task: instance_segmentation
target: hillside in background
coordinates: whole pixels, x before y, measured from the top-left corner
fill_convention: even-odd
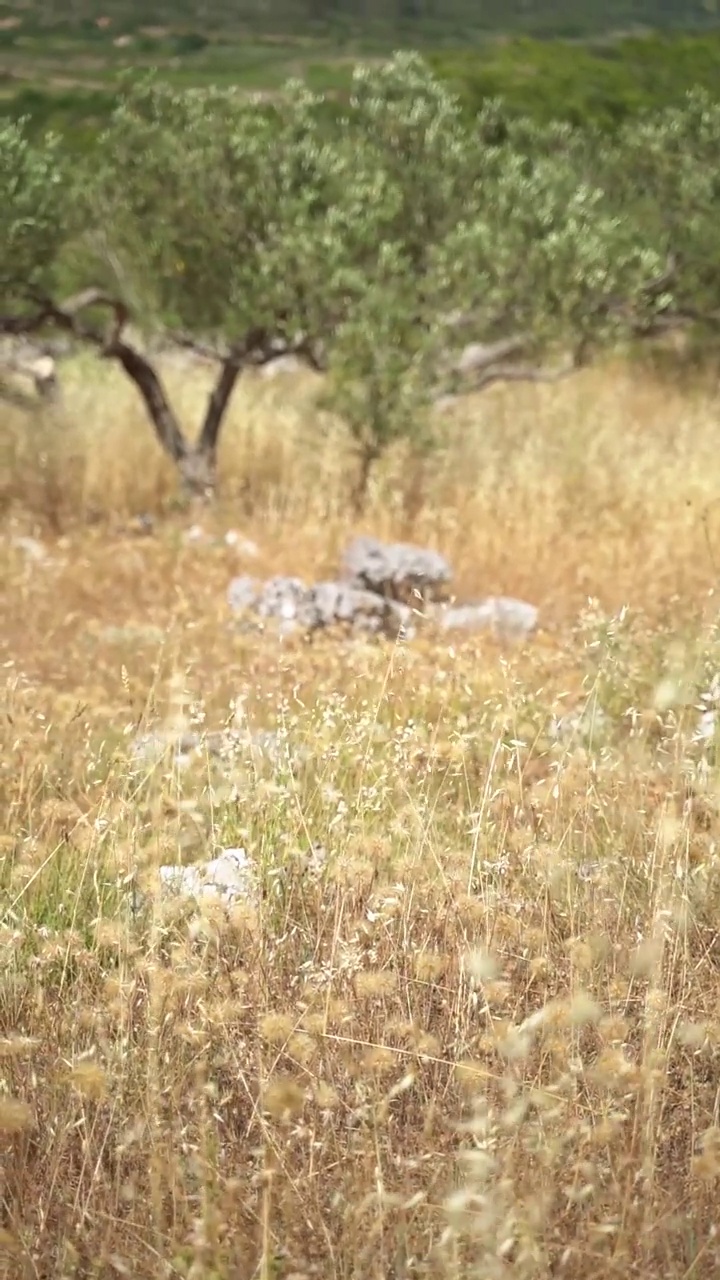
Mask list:
[[[92,27],[98,20],[126,33],[156,24],[177,28],[189,26],[207,33],[233,32],[244,26],[263,31],[278,27],[287,30],[333,22],[360,33],[371,27],[391,30],[399,25],[417,28],[419,35],[444,32],[460,38],[475,32],[499,32],[516,31],[554,35],[583,35],[633,27],[684,28],[708,26],[717,20],[717,0],[392,0],[390,6],[377,0],[205,0],[158,0],[149,7],[140,0],[76,0],[69,6],[65,0],[28,0],[18,3],[11,2],[0,5],[0,21],[22,20],[22,25],[80,29]]]
[[[376,0],[177,0],[157,0],[150,10],[139,0],[25,0],[0,4],[0,116],[29,116],[36,129],[58,129],[73,147],[83,148],[108,118],[123,79],[154,69],[178,88],[233,84],[250,91],[276,92],[289,77],[302,76],[312,88],[343,95],[349,83],[351,63],[358,58],[380,58],[398,46],[420,48],[438,74],[453,85],[470,111],[488,97],[500,96],[518,113],[582,123],[592,121],[610,128],[637,111],[681,101],[688,89],[698,84],[714,92],[720,81],[720,21],[715,0],[484,0],[394,0],[390,6]]]

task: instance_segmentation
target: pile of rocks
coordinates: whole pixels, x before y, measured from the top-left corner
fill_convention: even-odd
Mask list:
[[[438,552],[405,543],[386,543],[364,535],[353,540],[344,552],[339,578],[309,585],[297,577],[275,576],[264,582],[246,574],[233,579],[228,590],[228,602],[232,612],[262,625],[273,619],[282,635],[302,629],[310,633],[340,625],[354,633],[410,639],[420,624],[433,624],[443,631],[492,631],[500,637],[518,639],[528,636],[537,628],[538,610],[531,604],[507,597],[492,597],[460,605],[448,603],[452,571],[447,559]]]

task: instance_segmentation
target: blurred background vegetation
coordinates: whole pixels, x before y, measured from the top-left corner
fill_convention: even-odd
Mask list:
[[[373,0],[210,0],[156,0],[151,10],[138,0],[28,0],[0,4],[0,115],[29,117],[37,131],[50,127],[61,132],[70,147],[83,149],[107,120],[122,81],[155,67],[176,86],[232,85],[273,94],[291,76],[302,76],[312,87],[344,96],[355,58],[379,59],[398,46],[420,48],[438,75],[452,84],[471,112],[489,97],[502,97],[511,110],[543,120],[564,119],[577,124],[592,122],[610,130],[635,113],[681,101],[689,88],[700,85],[714,93],[720,82],[720,18],[715,0],[519,0],[392,0],[391,7]]]

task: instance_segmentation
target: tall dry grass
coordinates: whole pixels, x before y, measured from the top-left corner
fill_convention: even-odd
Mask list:
[[[720,660],[714,605],[715,404],[618,367],[553,387],[508,390],[464,406],[446,419],[447,446],[420,474],[398,453],[377,471],[363,528],[437,543],[456,565],[460,592],[514,591],[541,603],[547,628],[527,646],[505,651],[488,638],[387,646],[327,638],[280,642],[229,627],[223,591],[235,570],[331,573],[346,535],[351,463],[339,428],[314,407],[312,384],[248,384],[236,399],[223,448],[223,501],[202,519],[210,533],[233,526],[260,544],[256,563],[223,542],[183,540],[188,515],[172,512],[173,482],[130,393],[110,377],[104,387],[76,369],[61,424],[8,415],[2,427],[4,532],[42,534],[49,557],[35,563],[6,537],[0,550],[5,608],[0,647],[4,684],[0,737],[0,1177],[0,1274],[14,1277],[375,1280],[624,1277],[710,1280],[720,1270],[717,1213],[720,1168],[719,797],[715,742],[696,740],[697,709]],[[244,845],[258,866],[259,898],[229,912],[160,898],[157,865],[197,860],[226,845]],[[279,755],[264,761],[240,746],[230,759],[132,761],[132,736],[156,724],[214,729],[229,721],[278,732]],[[174,391],[192,417],[204,386],[171,370]],[[162,513],[152,537],[134,535],[128,519],[143,510]]]
[[[454,561],[460,591],[542,592],[543,604],[569,596],[573,609],[589,595],[600,595],[611,608],[630,601],[644,608],[654,599],[693,598],[714,582],[720,547],[717,466],[718,396],[706,387],[693,393],[618,362],[554,385],[499,388],[463,401],[440,421],[440,450],[420,461],[398,446],[379,466],[371,484],[366,523],[381,534],[399,533],[440,542]],[[63,533],[79,521],[113,526],[133,513],[171,511],[177,495],[176,477],[159,450],[134,388],[115,369],[88,358],[65,369],[66,408],[42,417],[3,407],[0,441],[0,510]],[[270,529],[273,540],[292,528],[300,556],[305,538],[314,561],[319,530],[335,556],[337,540],[345,536],[355,464],[343,427],[317,406],[318,381],[311,375],[266,381],[248,374],[234,398],[222,443],[220,468],[225,520]],[[163,371],[182,420],[192,428],[199,422],[212,375],[208,370],[169,363]]]

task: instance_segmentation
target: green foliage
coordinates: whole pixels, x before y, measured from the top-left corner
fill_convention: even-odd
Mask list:
[[[397,0],[389,5],[367,0],[361,9],[345,0],[267,0],[261,9],[251,0],[208,0],[202,11],[205,24],[212,31],[231,31],[261,23],[268,29],[307,31],[308,25],[356,30],[367,28],[435,36],[494,31],[531,33],[540,35],[574,37],[616,28],[625,30],[638,24],[644,27],[683,27],[712,25],[714,14],[714,0],[484,0],[481,6],[469,0],[446,0],[441,9],[433,0]],[[105,15],[108,7],[102,0],[76,0],[71,9],[63,0],[24,0],[21,11],[27,25],[42,25],[68,30],[83,27],[94,28],[97,19]],[[198,8],[194,0],[154,0],[151,18],[142,0],[113,0],[113,20],[125,30],[135,30],[151,23],[166,26],[197,23]]]
[[[35,144],[30,141],[25,122],[0,124],[0,183],[4,197],[0,205],[0,281],[4,301],[11,303],[25,296],[24,287],[39,289],[50,287],[53,269],[67,232],[70,213],[67,203],[68,183],[58,139],[50,135]]]
[[[402,258],[396,246],[384,245],[378,256],[377,270],[357,305],[339,327],[334,341],[329,391],[324,402],[342,416],[355,440],[364,468],[358,497],[362,497],[370,464],[395,440],[406,438],[419,450],[433,444],[428,413],[432,383],[433,356],[437,355],[437,327],[422,323],[418,316],[418,300],[407,261]]]
[[[34,128],[60,130],[76,150],[85,148],[88,134],[106,125],[115,102],[118,76],[127,70],[136,77],[155,67],[174,88],[221,86],[277,92],[290,73],[300,75],[312,89],[348,102],[352,76],[347,54],[386,56],[398,39],[386,26],[375,31],[370,21],[362,36],[346,32],[342,20],[293,38],[291,25],[273,38],[271,16],[267,17],[267,32],[248,39],[247,30],[198,31],[184,24],[180,14],[152,34],[118,14],[108,29],[88,20],[83,27],[32,26],[30,15],[24,16],[22,26],[0,33],[7,42],[5,57],[17,89],[0,100],[0,114],[31,115]],[[543,124],[558,119],[584,126],[593,123],[610,132],[645,111],[681,106],[688,91],[700,86],[715,94],[720,78],[720,34],[713,30],[691,35],[642,35],[585,39],[490,39],[467,28],[451,30],[447,39],[440,27],[420,18],[402,30],[402,43],[424,49],[436,76],[458,96],[463,110],[470,118],[491,98],[501,97],[515,116],[530,117]],[[506,6],[504,14],[482,11],[489,29],[515,29]],[[52,67],[56,67],[63,88],[53,88]]]
[[[679,267],[674,287],[676,305],[706,314],[717,310],[720,291],[720,173],[716,164],[720,148],[720,106],[700,89],[689,96],[683,108],[672,108],[646,117],[621,131],[615,143],[601,154],[602,178],[611,200],[619,207],[632,206],[634,219],[648,243],[654,243],[663,255],[675,258]]]
[[[13,97],[0,99],[0,123],[21,121],[28,138],[41,139],[49,130],[57,134],[64,153],[69,157],[88,152],[95,144],[98,134],[107,123],[117,99],[117,94],[105,91],[72,90],[60,92],[29,87],[21,90]]]
[[[639,244],[635,226],[608,211],[603,191],[578,182],[570,167],[552,160],[542,161],[529,173],[522,158],[510,155],[499,176],[491,209],[473,222],[460,225],[437,250],[441,274],[450,301],[475,314],[480,337],[503,338],[510,332],[529,333],[537,350],[561,343],[578,348],[605,341],[618,331],[621,319],[604,304],[616,294],[630,301],[640,301],[643,285],[660,271],[662,263],[657,250]]]
[[[191,54],[197,53],[207,48],[209,42],[207,37],[197,32],[189,32],[180,34],[175,37],[173,42],[174,48],[174,56],[185,56]]]
[[[99,27],[89,18],[79,25],[66,18],[52,26],[23,9],[21,26],[0,32],[8,73],[8,94],[0,100],[0,115],[31,115],[34,128],[61,130],[75,149],[84,149],[88,134],[106,125],[116,98],[117,76],[126,70],[137,76],[154,67],[176,88],[223,86],[277,92],[289,74],[299,74],[315,90],[347,100],[352,88],[348,55],[386,56],[398,40],[387,20],[375,27],[369,15],[361,33],[353,29],[352,14],[335,11],[293,36],[292,21],[279,33],[266,9],[263,29],[257,15],[239,30],[229,21],[215,30],[209,20],[200,32],[178,11],[150,35],[142,22],[115,10],[110,27]],[[489,98],[502,97],[515,116],[529,116],[544,124],[557,118],[584,126],[592,122],[611,132],[643,111],[681,105],[689,90],[702,86],[715,95],[720,78],[720,34],[712,29],[691,34],[639,34],[628,37],[598,36],[584,39],[494,39],[473,28],[479,23],[488,31],[541,30],[530,10],[514,13],[506,4],[494,11],[486,5],[460,28],[446,17],[431,21],[419,6],[417,19],[402,25],[401,42],[424,50],[437,77],[459,96],[465,114],[474,115]],[[608,21],[578,22],[576,35],[613,25]],[[647,21],[662,25],[660,14],[646,13]],[[550,26],[551,5],[542,8]]]
[[[178,94],[164,86],[149,83],[130,91],[98,147],[103,159],[86,194],[95,231],[88,238],[88,251],[107,282],[121,291],[140,313],[198,333],[240,335],[257,325],[284,334],[300,329],[323,332],[338,310],[363,288],[368,214],[356,232],[359,204],[370,198],[378,173],[358,165],[345,136],[326,140],[316,101],[301,85],[291,86],[279,104],[260,104],[233,90]]]
[[[714,32],[696,36],[640,36],[587,43],[518,39],[480,48],[428,53],[428,60],[434,71],[457,92],[469,114],[480,111],[488,98],[501,97],[516,115],[530,117],[544,124],[557,119],[584,126],[593,123],[610,132],[647,110],[661,110],[670,105],[681,106],[688,92],[699,86],[715,93],[720,79],[720,36]]]

